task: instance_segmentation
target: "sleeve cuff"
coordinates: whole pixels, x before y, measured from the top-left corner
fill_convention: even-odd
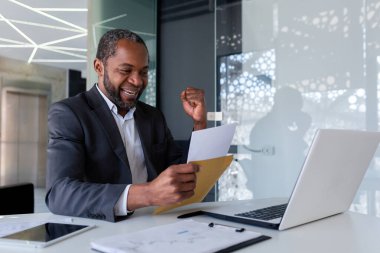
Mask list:
[[[115,216],[124,216],[129,215],[133,213],[133,211],[131,211],[127,210],[128,196],[129,189],[131,185],[129,185],[131,184],[127,185],[125,189],[121,195],[116,203],[114,208],[114,212]]]

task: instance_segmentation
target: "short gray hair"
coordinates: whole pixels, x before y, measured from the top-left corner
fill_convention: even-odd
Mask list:
[[[108,58],[115,55],[118,41],[122,39],[127,39],[127,40],[142,44],[146,49],[148,53],[148,51],[147,47],[143,39],[137,34],[127,29],[114,29],[106,32],[101,38],[98,45],[96,56],[96,58],[100,60],[104,63],[105,65],[108,59]]]

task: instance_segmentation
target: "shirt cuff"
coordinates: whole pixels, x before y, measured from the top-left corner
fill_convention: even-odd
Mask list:
[[[130,214],[134,212],[132,211],[127,210],[128,196],[129,189],[131,185],[132,184],[128,184],[122,194],[120,196],[117,202],[114,207],[114,212],[115,216],[125,216]]]

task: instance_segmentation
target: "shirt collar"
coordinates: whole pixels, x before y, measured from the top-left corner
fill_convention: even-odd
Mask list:
[[[109,108],[115,115],[120,115],[117,112],[117,106],[106,96],[103,93],[98,86],[98,84],[96,84],[96,87],[98,91],[103,98],[107,104]],[[124,117],[125,120],[133,118],[133,115],[136,109],[136,107],[132,107]]]

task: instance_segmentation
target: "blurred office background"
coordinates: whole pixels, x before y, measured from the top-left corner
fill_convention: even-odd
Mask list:
[[[47,211],[43,201],[47,135],[46,119],[49,104],[90,88],[97,81],[92,65],[98,40],[103,33],[112,28],[128,28],[138,33],[146,40],[150,53],[149,85],[141,99],[163,111],[175,139],[180,143],[189,139],[191,132],[191,122],[183,113],[179,98],[180,92],[189,85],[204,88],[209,112],[209,127],[235,122],[239,124],[230,151],[236,159],[207,197],[207,201],[219,201],[271,197],[288,197],[317,128],[341,128],[379,131],[380,45],[380,0],[314,0],[305,2],[300,0],[91,0],[42,1],[38,0],[3,0],[0,4],[0,129],[1,135],[0,158],[0,184],[7,185],[22,182],[32,182],[36,189],[36,211]],[[380,217],[380,161],[377,153],[370,166],[350,210]]]

